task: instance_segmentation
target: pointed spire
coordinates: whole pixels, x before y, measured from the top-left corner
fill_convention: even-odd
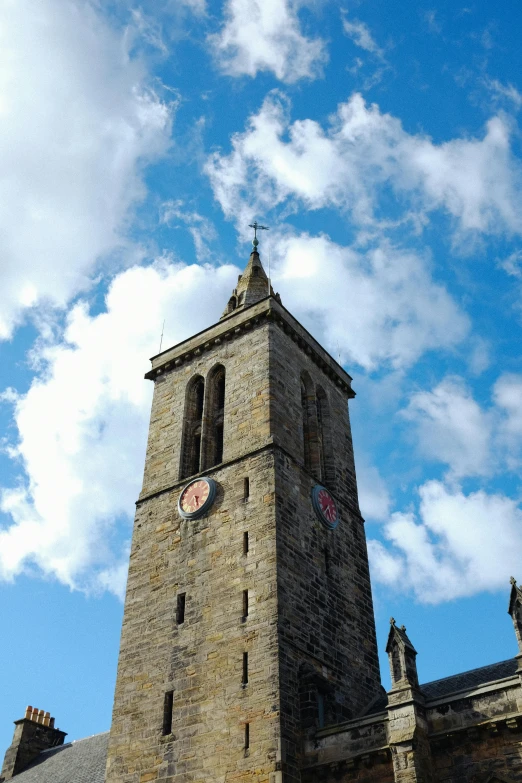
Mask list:
[[[403,685],[409,685],[414,687],[418,687],[418,680],[416,664],[415,660],[417,653],[413,645],[407,635],[405,625],[398,627],[393,616],[390,620],[390,630],[387,642],[386,649],[389,659],[392,684],[392,688]]]
[[[241,310],[269,296],[274,296],[280,301],[279,295],[274,293],[260,259],[258,249],[259,241],[256,234],[252,243],[253,247],[249,260],[243,274],[239,276],[237,286],[233,291],[228,303],[221,317],[222,319],[237,310]],[[267,230],[266,227],[260,226],[256,222],[252,226],[257,233],[258,228]]]

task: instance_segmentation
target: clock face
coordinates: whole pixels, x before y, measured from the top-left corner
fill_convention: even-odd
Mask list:
[[[335,529],[339,523],[339,518],[336,504],[331,494],[326,488],[320,485],[315,485],[312,490],[312,500],[314,508],[319,519],[328,529]]]
[[[201,516],[207,512],[211,506],[214,500],[216,491],[216,486],[213,479],[205,478],[200,478],[188,484],[183,490],[178,501],[178,512],[183,518],[190,519],[195,519]]]

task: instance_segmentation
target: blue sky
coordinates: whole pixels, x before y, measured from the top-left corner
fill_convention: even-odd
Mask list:
[[[3,622],[0,746],[6,747],[27,703],[50,711],[72,739],[109,728],[133,506],[140,487],[152,386],[142,379],[165,324],[164,348],[216,321],[248,255],[252,218],[271,226],[260,249],[284,303],[351,373],[357,394],[351,408],[362,507],[367,523],[378,633],[382,650],[391,614],[406,626],[416,649],[423,682],[512,656],[517,648],[507,609],[510,574],[522,579],[522,370],[520,332],[522,310],[521,11],[517,3],[346,2],[342,5],[324,0],[151,0],[142,4],[69,0],[6,0],[0,10],[0,232],[2,239],[0,426],[0,598]]]

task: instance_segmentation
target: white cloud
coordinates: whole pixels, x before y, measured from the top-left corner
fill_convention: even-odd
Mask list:
[[[386,484],[376,467],[372,465],[361,455],[357,459],[357,481],[360,507],[362,515],[368,520],[377,521],[383,521],[387,519],[390,511],[390,498]]]
[[[115,278],[106,296],[106,311],[91,317],[85,303],[77,304],[70,313],[63,340],[41,348],[42,369],[25,396],[6,395],[14,405],[14,417],[19,436],[8,452],[24,472],[17,487],[2,490],[0,508],[11,519],[0,531],[0,578],[8,580],[25,571],[37,570],[75,588],[90,590],[110,589],[121,595],[126,574],[127,550],[118,541],[118,524],[129,522],[140,485],[152,387],[143,377],[148,357],[157,353],[163,319],[166,318],[164,347],[197,332],[218,316],[237,278],[237,267],[227,266],[217,268],[171,264],[161,260],[151,267],[133,267]]]
[[[413,513],[394,513],[384,528],[384,536],[388,545],[372,540],[369,545],[373,579],[392,588],[413,592],[419,601],[434,604],[486,591],[507,589],[509,576],[518,572],[522,558],[522,510],[515,501],[501,494],[488,494],[483,491],[467,494],[458,489],[449,489],[441,482],[429,481],[420,488],[419,520]]]
[[[476,476],[492,476],[500,470],[517,470],[520,466],[520,457],[522,450],[522,375],[507,372],[497,380],[493,388],[492,403],[487,409],[479,405],[462,379],[458,377],[445,377],[432,391],[419,391],[412,394],[403,416],[414,425],[420,453],[425,457],[447,464],[449,471],[446,478],[452,480]]]
[[[496,405],[504,411],[506,415],[504,422],[507,431],[514,435],[522,437],[522,375],[514,374],[503,374],[494,385],[494,398]]]
[[[509,468],[516,470],[520,467],[520,457],[522,450],[522,375],[510,373],[506,373],[499,378],[495,384],[493,391],[493,398],[500,415],[500,421],[498,427],[498,439],[500,447],[505,447],[507,454],[507,463]]]
[[[510,83],[506,85],[496,79],[485,78],[484,81],[486,88],[490,91],[497,102],[501,100],[506,101],[506,100],[513,105],[516,110],[522,109],[522,95],[514,85]]]
[[[342,363],[356,363],[370,371],[384,365],[399,368],[410,366],[427,350],[452,347],[466,336],[469,326],[468,320],[445,290],[431,279],[427,260],[386,242],[363,253],[333,243],[327,236],[311,237],[306,234],[286,237],[273,231],[270,238],[273,266],[272,275],[274,284],[280,291],[284,305],[311,330],[319,341],[334,355],[340,352]]]
[[[499,262],[499,266],[510,276],[518,278],[522,278],[522,251],[518,250],[512,253],[506,258]]]
[[[453,477],[488,475],[492,469],[490,448],[492,436],[493,418],[480,407],[462,380],[456,377],[447,377],[431,391],[420,391],[411,395],[409,404],[403,415],[415,425],[420,451],[424,456],[448,464]]]
[[[89,276],[112,254],[132,251],[123,239],[130,208],[145,195],[142,166],[165,152],[169,143],[172,110],[148,86],[148,74],[141,60],[129,56],[124,45],[125,35],[112,30],[99,14],[94,4],[77,0],[7,0],[0,5],[0,197],[3,205],[0,219],[3,277],[0,299],[0,337],[7,337],[29,307],[45,302],[62,308],[74,294],[89,284]]]
[[[429,10],[424,13],[424,18],[431,33],[438,35],[442,32],[442,24],[438,21],[437,16],[437,12],[434,10]]]
[[[301,4],[300,0],[227,0],[225,11],[225,23],[221,31],[209,38],[217,59],[223,71],[233,76],[247,75],[253,77],[260,71],[272,71],[280,81],[291,83],[303,78],[312,79],[320,74],[322,65],[326,60],[325,45],[323,39],[306,37],[302,32],[298,13]]]
[[[460,378],[446,378],[430,392],[418,392],[412,395],[405,415],[415,423],[423,455],[448,463],[449,471],[445,481],[428,481],[419,488],[420,503],[417,513],[412,510],[393,513],[382,528],[384,541],[368,541],[374,579],[390,587],[413,593],[422,602],[437,603],[507,587],[509,575],[517,573],[522,555],[522,509],[519,501],[499,492],[489,493],[483,490],[465,493],[457,481],[465,477],[491,475],[500,468],[519,470],[522,445],[522,375],[503,374],[493,387],[493,404],[486,410],[479,406]]]
[[[423,215],[434,210],[442,210],[454,220],[458,238],[464,232],[522,232],[522,168],[510,149],[510,127],[505,117],[497,116],[489,120],[483,138],[460,138],[436,145],[427,136],[407,134],[396,117],[381,113],[377,105],[367,106],[360,94],[355,94],[345,103],[341,103],[327,128],[309,119],[290,122],[288,101],[276,91],[268,96],[258,113],[250,118],[247,130],[232,137],[232,151],[228,156],[216,152],[207,163],[207,169],[215,195],[227,216],[236,218],[241,203],[240,218],[248,214],[265,214],[275,207],[295,200],[308,209],[331,207],[350,212],[353,220],[360,225],[374,225],[379,215],[380,199],[391,185],[395,192],[405,220],[419,214],[418,227],[422,225]]]
[[[353,41],[355,45],[381,58],[383,54],[382,50],[375,41],[368,27],[365,23],[358,20],[351,22],[345,17],[343,20],[343,29],[346,35]]]
[[[162,29],[160,23],[154,18],[144,13],[141,8],[131,10],[132,27],[129,27],[129,35],[135,34],[153,48],[156,49],[164,55],[168,55],[168,48],[163,39]]]
[[[168,201],[163,203],[161,209],[161,221],[169,225],[176,224],[176,221],[186,226],[193,239],[197,259],[201,262],[208,262],[212,259],[213,253],[210,245],[217,237],[216,231],[211,221],[197,212],[186,207],[182,199]]]

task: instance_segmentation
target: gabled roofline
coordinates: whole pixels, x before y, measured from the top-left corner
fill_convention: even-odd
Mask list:
[[[349,397],[354,397],[355,393],[351,386],[352,377],[342,367],[275,297],[268,296],[240,311],[236,311],[198,333],[151,357],[152,369],[145,374],[145,378],[153,380],[164,372],[169,371],[189,362],[204,351],[209,350],[216,344],[220,344],[223,339],[232,340],[241,335],[244,330],[256,327],[267,318],[280,325],[290,336],[298,346],[306,352],[315,363],[341,387]]]

